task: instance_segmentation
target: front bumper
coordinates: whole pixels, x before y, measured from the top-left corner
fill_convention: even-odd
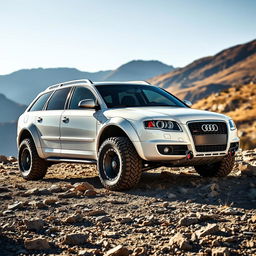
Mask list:
[[[190,165],[194,165],[191,163],[204,160],[208,161],[216,159],[217,161],[227,155],[232,149],[232,152],[238,150],[239,146],[239,139],[237,135],[237,130],[232,131],[228,129],[227,137],[227,141],[225,141],[226,147],[213,147],[212,151],[204,145],[195,147],[194,140],[189,129],[186,125],[182,125],[183,132],[165,132],[160,130],[148,131],[144,131],[149,134],[143,134],[144,141],[138,142],[134,142],[134,146],[136,147],[137,151],[141,158],[147,161],[158,161],[178,163],[186,165],[185,163],[190,163]],[[175,154],[164,154],[163,151],[159,150],[159,146],[176,146],[182,146],[192,153],[194,157],[193,160],[185,161],[182,160],[187,160],[185,151],[181,154],[177,154],[178,150]],[[147,140],[144,139],[151,138]]]

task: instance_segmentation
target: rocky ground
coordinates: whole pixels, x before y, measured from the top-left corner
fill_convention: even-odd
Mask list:
[[[204,256],[211,255],[215,256],[240,255],[256,255],[256,149],[239,153],[234,171],[227,178],[202,178],[191,168],[162,168],[144,173],[140,182],[136,188],[125,192],[110,192],[101,187],[95,167],[87,165],[61,164],[55,165],[50,168],[46,177],[41,181],[25,181],[20,177],[16,161],[12,158],[6,159],[1,157],[0,171],[0,255],[130,255],[197,255]]]

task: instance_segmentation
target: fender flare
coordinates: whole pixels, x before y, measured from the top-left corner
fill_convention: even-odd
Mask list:
[[[44,154],[42,150],[40,138],[38,131],[35,125],[31,124],[30,126],[26,127],[24,127],[20,132],[19,130],[19,135],[17,137],[17,144],[18,148],[21,141],[21,137],[24,132],[28,132],[31,136],[36,147],[37,152],[40,158],[44,158]]]
[[[115,117],[110,119],[101,127],[100,128],[98,132],[96,144],[96,152],[98,152],[100,140],[101,136],[104,132],[109,126],[115,126],[121,129],[127,136],[130,140],[131,141],[140,157],[144,159],[145,158],[143,152],[138,134],[137,133],[132,124],[126,119],[119,117]]]

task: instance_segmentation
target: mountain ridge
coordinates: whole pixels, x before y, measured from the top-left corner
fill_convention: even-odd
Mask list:
[[[53,84],[59,83],[64,81],[82,79],[86,78],[95,81],[113,80],[114,81],[118,80],[122,81],[129,80],[134,80],[134,72],[127,72],[130,70],[134,70],[133,66],[136,64],[136,72],[137,70],[136,79],[141,80],[145,80],[153,77],[156,73],[159,74],[173,69],[173,67],[158,61],[152,61],[139,60],[135,61],[131,61],[114,70],[110,70],[94,72],[81,71],[75,68],[50,68],[46,69],[42,68],[29,69],[19,70],[6,75],[0,75],[0,93],[2,93],[14,101],[28,105],[37,94],[49,86]],[[125,66],[125,69],[119,68]]]
[[[253,40],[247,43],[236,45],[221,51],[214,55],[201,58],[196,60],[184,67],[165,74],[157,76],[149,80],[152,83],[160,86],[177,95],[178,97],[196,101],[210,94],[232,86],[236,84],[245,84],[256,79],[256,40]]]

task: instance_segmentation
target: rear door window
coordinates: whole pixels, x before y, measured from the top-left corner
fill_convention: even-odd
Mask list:
[[[48,92],[50,93],[46,93],[40,96],[35,102],[32,106],[29,111],[39,111],[43,110],[45,104],[50,96],[52,92]]]
[[[62,110],[64,109],[67,97],[71,88],[69,87],[70,88],[66,88],[60,89],[55,91],[53,95],[50,99],[48,103],[47,110]]]

